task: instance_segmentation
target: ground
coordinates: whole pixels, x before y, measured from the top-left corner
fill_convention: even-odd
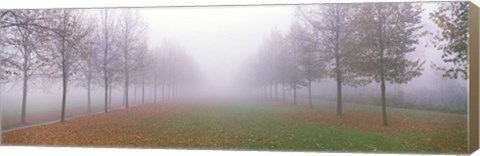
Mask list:
[[[3,143],[17,145],[78,146],[115,147],[168,148],[211,149],[303,151],[367,152],[424,153],[467,153],[467,119],[465,115],[392,108],[388,108],[389,126],[382,126],[380,107],[370,105],[344,104],[343,116],[336,116],[335,103],[316,101],[313,109],[308,108],[306,104],[302,105],[295,105],[284,103],[220,100],[192,99],[169,101],[156,104],[147,104],[138,106],[125,110],[118,110],[103,114],[99,114],[76,118],[68,121],[16,130],[4,133],[3,138]]]

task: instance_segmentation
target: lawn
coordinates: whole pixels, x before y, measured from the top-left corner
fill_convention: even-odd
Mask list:
[[[344,111],[342,116],[335,116],[335,103],[320,101],[316,101],[313,109],[308,108],[306,104],[297,105],[269,102],[264,102],[194,99],[187,100],[166,101],[162,103],[142,105],[125,110],[119,110],[107,113],[81,117],[64,122],[27,128],[4,133],[3,138],[3,144],[26,145],[68,146],[124,147],[157,148],[221,149],[238,150],[324,151],[347,152],[444,153],[467,153],[467,119],[464,115],[392,108],[388,108],[389,126],[382,126],[380,107],[368,105],[344,104]]]

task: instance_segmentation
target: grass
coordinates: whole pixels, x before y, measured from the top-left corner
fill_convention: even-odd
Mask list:
[[[364,105],[344,104],[343,116],[335,116],[335,103],[316,101],[313,109],[309,109],[306,104],[295,106],[287,104],[268,102],[201,100],[183,101],[171,101],[153,105],[145,105],[123,110],[102,114],[83,117],[64,122],[12,131],[4,134],[3,143],[7,144],[69,146],[131,147],[152,148],[179,148],[212,149],[255,150],[309,151],[366,152],[427,153],[467,153],[467,117],[463,115],[393,108],[388,108],[389,126],[382,126],[380,108],[376,106]]]

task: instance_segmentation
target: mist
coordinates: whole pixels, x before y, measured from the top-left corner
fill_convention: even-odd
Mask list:
[[[163,86],[161,81],[148,80],[144,82],[144,104],[167,103],[172,100],[193,99],[210,99],[260,101],[274,101],[286,104],[293,104],[294,96],[293,89],[287,85],[279,86],[276,92],[276,100],[266,98],[258,88],[243,81],[250,78],[261,79],[262,75],[246,74],[245,70],[253,60],[257,58],[262,46],[273,32],[278,32],[282,36],[287,36],[291,30],[291,26],[297,20],[296,9],[300,5],[273,5],[269,6],[232,6],[186,7],[137,8],[139,20],[143,22],[143,36],[146,40],[146,56],[153,58],[169,55],[167,45],[171,45],[177,51],[182,53],[181,58],[188,61],[191,65],[181,69],[185,74],[170,78]],[[433,64],[449,67],[451,65],[442,61],[441,52],[431,44],[432,35],[427,35],[419,37],[414,51],[408,54],[406,58],[424,60],[423,69],[420,75],[403,84],[386,83],[387,107],[394,107],[465,114],[467,109],[468,80],[442,77],[443,72],[433,68]],[[58,121],[62,104],[62,82],[60,77],[46,77],[36,76],[29,80],[28,98],[26,112],[29,123],[42,123],[52,121]],[[22,97],[22,85],[21,76],[12,76],[9,80],[2,84],[0,101],[2,109],[3,129],[8,130],[23,126],[20,122]],[[89,110],[87,106],[87,89],[81,76],[77,74],[72,74],[67,91],[66,106],[66,118],[69,119],[88,114]],[[381,105],[379,83],[374,82],[355,87],[346,85],[343,88],[343,100],[347,108],[349,104]],[[327,77],[312,82],[311,93],[315,103],[323,102],[334,105],[337,97],[335,78]],[[128,100],[132,107],[142,105],[142,81],[136,72],[140,72],[140,68],[131,68],[131,80],[128,91]],[[103,80],[99,77],[91,87],[91,113],[103,113],[105,96]],[[123,77],[119,76],[119,82],[113,82],[111,92],[111,102],[109,102],[109,110],[123,109],[125,102]],[[422,27],[419,32],[426,31],[437,32],[441,30],[429,18],[429,13],[438,7],[438,3],[421,3],[424,9],[420,15]],[[300,87],[297,93],[298,103],[307,105],[308,97],[308,91],[306,87]],[[82,11],[94,20],[101,20],[102,9],[86,9]],[[161,67],[162,59],[154,59],[150,62]],[[146,74],[154,74],[157,68],[146,70]],[[189,74],[194,67],[196,75],[190,79]],[[167,83],[177,87],[173,87],[171,95]],[[173,66],[166,66],[165,70],[173,69]],[[101,50],[93,52],[101,56]],[[93,74],[102,74],[100,69]],[[123,59],[121,55],[111,57]],[[109,9],[115,12],[123,9]],[[182,82],[173,81],[182,78]],[[269,90],[271,95],[276,91]],[[137,63],[143,61],[131,61]],[[174,74],[163,74],[166,76]]]

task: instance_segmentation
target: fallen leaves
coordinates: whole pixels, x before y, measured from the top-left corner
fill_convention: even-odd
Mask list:
[[[118,110],[107,113],[81,117],[61,123],[56,123],[12,131],[3,135],[3,143],[18,145],[80,146],[113,147],[150,147],[175,148],[242,149],[270,150],[274,149],[287,150],[310,150],[331,151],[348,150],[382,152],[395,149],[391,146],[403,146],[397,148],[405,151],[420,152],[418,151],[461,152],[466,151],[466,140],[455,138],[466,136],[466,119],[460,116],[437,114],[422,115],[421,113],[391,113],[389,117],[391,125],[387,127],[382,126],[379,115],[374,112],[370,112],[359,109],[350,109],[346,107],[342,116],[336,116],[335,112],[330,112],[328,108],[316,107],[312,109],[307,109],[276,104],[265,104],[231,105],[225,104],[220,101],[182,100],[184,101],[172,101],[158,105],[152,104],[135,107],[125,110]],[[407,132],[420,135],[416,136],[403,135]],[[385,141],[385,137],[398,142]],[[357,138],[362,136],[363,140]]]

